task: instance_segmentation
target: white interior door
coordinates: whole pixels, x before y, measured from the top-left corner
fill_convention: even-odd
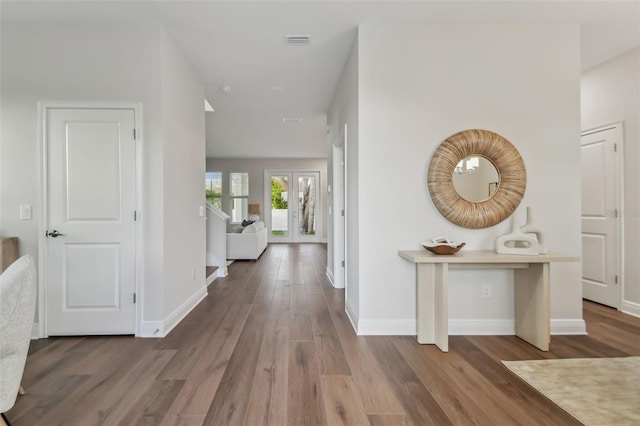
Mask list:
[[[265,175],[265,206],[271,206],[265,210],[265,223],[269,230],[269,242],[315,242],[320,241],[318,225],[319,225],[320,200],[319,196],[320,176],[319,172],[267,171]]]
[[[47,151],[46,192],[47,206],[46,237],[46,314],[48,335],[129,334],[135,333],[135,309],[134,304],[135,282],[135,179],[136,151],[134,135],[135,113],[133,109],[95,109],[47,108],[46,112],[45,145]]]
[[[345,223],[344,190],[344,161],[343,146],[337,146],[333,145],[333,211],[332,213],[333,225],[333,285],[337,288],[345,288]]]
[[[617,157],[621,147],[618,143],[619,130],[616,126],[602,130],[583,133],[581,140],[582,184],[582,254],[583,298],[613,307],[618,307],[619,255],[618,215],[619,197],[618,178],[619,174]]]

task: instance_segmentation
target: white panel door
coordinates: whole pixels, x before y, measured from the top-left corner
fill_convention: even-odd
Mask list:
[[[583,134],[581,141],[582,181],[582,240],[583,298],[613,307],[618,307],[618,232],[617,157],[617,128],[610,128],[606,130]]]
[[[133,132],[135,121],[134,109],[89,109],[51,108],[46,110],[47,188],[47,291],[46,295],[47,335],[133,334],[135,330],[135,307],[134,303],[135,281],[135,184],[136,150]]]

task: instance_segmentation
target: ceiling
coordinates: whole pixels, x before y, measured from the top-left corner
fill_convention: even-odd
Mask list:
[[[11,1],[1,0],[0,19],[4,21],[161,21],[205,83],[205,96],[216,111],[206,113],[207,156],[222,158],[317,158],[326,156],[326,115],[338,81],[356,35],[358,24],[472,24],[495,23],[576,23],[581,25],[581,55],[583,71],[640,44],[640,1],[425,1],[218,1],[214,0],[64,1]],[[309,45],[286,45],[285,35],[310,35]],[[283,122],[284,117],[302,119]]]

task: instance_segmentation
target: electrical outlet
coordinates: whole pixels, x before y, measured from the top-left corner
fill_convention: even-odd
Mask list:
[[[482,297],[485,298],[491,298],[492,296],[492,288],[491,284],[483,284],[482,287]]]

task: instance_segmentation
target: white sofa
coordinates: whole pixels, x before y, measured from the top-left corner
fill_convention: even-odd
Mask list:
[[[241,233],[227,233],[226,237],[227,243],[226,252],[227,250],[227,259],[243,259],[256,260],[266,248],[268,243],[268,231],[263,222],[259,221],[245,227]]]

